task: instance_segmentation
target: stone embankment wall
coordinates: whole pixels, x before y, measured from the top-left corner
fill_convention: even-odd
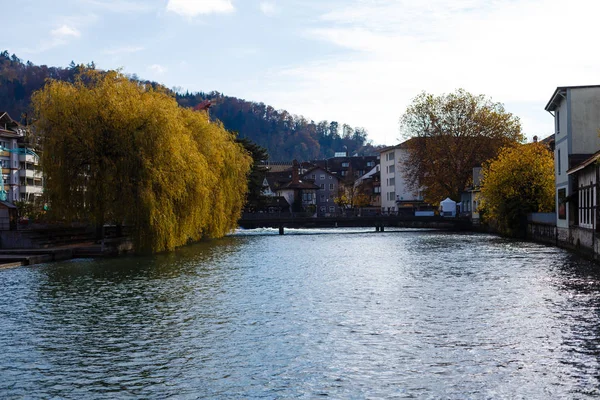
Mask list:
[[[576,227],[566,228],[557,228],[556,226],[548,224],[529,222],[528,227],[527,238],[534,241],[548,244],[571,250],[585,256],[590,257],[596,260],[600,260],[600,241],[598,235],[593,229],[589,229]]]

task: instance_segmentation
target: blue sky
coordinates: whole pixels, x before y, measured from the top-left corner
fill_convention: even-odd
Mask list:
[[[599,84],[600,54],[597,50],[599,4],[594,1],[520,0],[200,0],[0,0],[4,14],[0,48],[36,64],[67,66],[72,60],[79,64],[94,61],[100,69],[121,68],[127,73],[191,91],[218,91],[228,95],[268,104],[317,121],[325,119],[366,128],[375,144],[393,145],[401,139],[398,121],[410,101],[422,91],[441,95],[461,87],[475,94],[484,94],[505,105],[507,110],[520,117],[526,135],[545,137],[553,132],[553,119],[543,108],[557,86]]]

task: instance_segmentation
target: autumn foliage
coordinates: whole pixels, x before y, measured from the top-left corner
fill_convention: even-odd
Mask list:
[[[538,143],[504,148],[497,158],[485,164],[482,171],[483,178],[480,196],[481,200],[480,210],[487,221],[497,225],[501,232],[514,236],[523,235],[523,225],[528,213],[541,212],[553,212],[555,207],[554,186],[554,164],[553,155],[546,145]]]
[[[71,83],[52,80],[33,96],[32,101],[43,151],[41,162],[46,178],[46,190],[52,214],[58,219],[89,221],[101,226],[106,223],[126,224],[133,227],[136,249],[141,252],[170,250],[189,241],[223,236],[236,227],[247,190],[246,179],[252,160],[231,134],[218,123],[210,123],[205,113],[179,107],[175,99],[165,91],[132,81],[116,71],[102,73],[87,69]]]
[[[408,140],[405,145],[410,153],[403,165],[407,180],[414,189],[421,189],[427,202],[437,204],[446,197],[459,201],[461,192],[468,186],[472,176],[472,168],[480,165],[487,160],[495,157],[503,146],[523,141],[519,119],[506,111],[502,104],[493,102],[484,96],[475,96],[461,89],[456,92],[439,96],[423,93],[416,97],[406,111],[400,121],[401,129]]]

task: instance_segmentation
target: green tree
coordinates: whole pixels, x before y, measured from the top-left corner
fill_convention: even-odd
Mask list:
[[[250,210],[261,210],[266,206],[268,198],[263,193],[265,189],[264,182],[266,176],[267,168],[261,163],[268,160],[268,155],[267,150],[248,139],[245,138],[236,140],[240,143],[252,158],[252,167],[249,175],[248,176],[248,190],[245,209]]]
[[[211,123],[205,113],[179,107],[174,98],[163,89],[127,79],[123,74],[113,71],[103,73],[85,69],[72,83],[51,80],[33,96],[36,127],[43,149],[41,164],[46,177],[46,190],[52,215],[65,221],[78,220],[89,221],[101,227],[108,222],[131,225],[136,250],[140,252],[155,252],[169,250],[193,240],[223,236],[236,227],[247,189],[246,179],[252,160],[221,123]]]
[[[496,157],[502,146],[523,141],[519,119],[506,111],[501,103],[496,103],[481,95],[475,96],[463,90],[457,90],[456,92],[439,96],[423,93],[415,98],[400,120],[401,129],[405,137],[412,140],[407,141],[408,156],[404,162],[403,168],[408,182],[416,189],[422,188],[425,200],[435,205],[448,196],[458,201],[461,192],[465,189],[472,173],[472,168],[480,165],[487,160]]]
[[[524,236],[526,227],[524,223],[528,213],[539,212],[553,212],[555,205],[554,189],[555,185],[553,153],[544,144],[536,143],[503,148],[497,158],[485,163],[482,171],[483,177],[480,197],[481,201],[480,209],[485,220],[496,225],[502,233],[513,236]]]

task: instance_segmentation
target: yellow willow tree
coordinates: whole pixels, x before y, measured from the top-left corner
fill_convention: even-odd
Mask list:
[[[46,178],[46,191],[52,214],[59,219],[89,221],[99,226],[109,223],[130,225],[133,229],[133,237],[137,252],[154,252],[171,250],[188,242],[206,238],[221,237],[236,227],[247,190],[246,179],[252,160],[232,134],[226,131],[220,123],[210,123],[205,113],[181,108],[165,90],[129,80],[119,72],[112,71],[105,73],[88,70],[78,76],[74,83],[50,81],[32,99],[38,132],[43,149],[41,162]]]
[[[502,149],[498,157],[485,164],[482,171],[483,177],[480,196],[481,202],[480,209],[486,221],[497,224],[501,232],[513,236],[521,236],[525,234],[527,214],[535,212],[554,212],[555,201],[554,192],[555,183],[553,154],[546,145],[539,143],[519,145]]]

